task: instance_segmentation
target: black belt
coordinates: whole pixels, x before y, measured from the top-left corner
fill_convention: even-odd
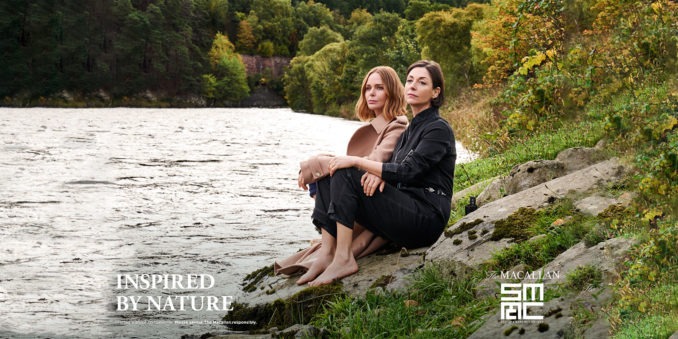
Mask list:
[[[446,196],[448,195],[444,192],[442,190],[431,187],[425,187],[423,189],[431,193],[434,193],[442,196]],[[398,189],[406,188],[409,187],[399,182],[396,186],[397,190]]]

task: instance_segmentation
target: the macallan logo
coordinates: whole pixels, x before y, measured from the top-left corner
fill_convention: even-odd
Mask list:
[[[536,321],[543,320],[544,316],[539,314],[544,305],[545,280],[554,280],[560,278],[560,272],[556,271],[511,271],[491,272],[491,278],[500,278],[505,281],[508,280],[522,280],[522,283],[512,283],[502,282],[500,285],[501,290],[500,319],[508,321]]]

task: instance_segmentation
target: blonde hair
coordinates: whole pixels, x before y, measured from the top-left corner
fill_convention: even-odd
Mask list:
[[[360,98],[356,104],[355,109],[356,116],[362,121],[367,121],[376,117],[375,112],[369,109],[367,105],[367,101],[365,97],[365,91],[368,78],[374,73],[379,74],[385,86],[387,98],[382,112],[387,122],[398,116],[406,114],[406,104],[404,92],[404,88],[395,70],[387,66],[378,66],[373,68],[367,73],[362,82]]]

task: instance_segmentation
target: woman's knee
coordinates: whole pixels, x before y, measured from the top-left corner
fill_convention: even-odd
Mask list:
[[[341,180],[346,181],[353,182],[357,181],[359,183],[362,176],[364,172],[361,171],[354,167],[350,167],[352,168],[345,168],[337,170],[334,174],[332,178],[334,180],[340,179]]]

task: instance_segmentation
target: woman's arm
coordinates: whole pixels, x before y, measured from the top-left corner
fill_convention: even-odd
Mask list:
[[[317,181],[329,174],[328,164],[333,155],[329,154],[321,154],[310,158],[300,163],[300,169],[299,173],[298,182],[299,187],[305,190],[308,189],[306,185]]]
[[[354,167],[372,174],[376,176],[381,177],[383,163],[365,158],[353,156],[338,156],[333,158],[329,162],[329,167],[330,175],[332,175],[338,170],[343,168],[347,168]]]

